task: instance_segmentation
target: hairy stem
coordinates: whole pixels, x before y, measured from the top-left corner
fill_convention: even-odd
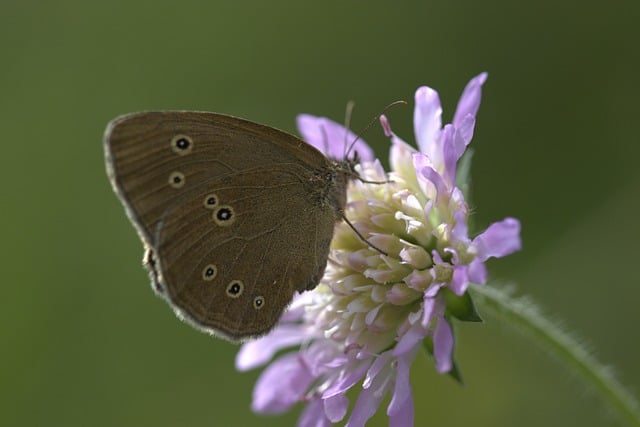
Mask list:
[[[513,298],[505,291],[489,285],[485,286],[471,286],[469,290],[481,313],[486,313],[500,320],[506,325],[514,326],[539,342],[568,365],[606,401],[620,418],[627,421],[629,425],[640,426],[640,406],[637,401],[613,375],[609,369],[601,364],[585,349],[583,345],[551,321],[544,317],[532,302],[525,298]]]

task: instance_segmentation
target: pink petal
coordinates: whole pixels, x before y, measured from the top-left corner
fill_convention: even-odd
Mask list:
[[[454,128],[452,125],[446,125],[441,136],[443,148],[443,159],[445,167],[444,169],[445,173],[443,174],[451,187],[456,183],[456,177],[457,163],[464,153],[468,144],[470,143],[473,135],[473,128],[475,124],[475,120],[473,116],[467,115],[462,121],[459,127]]]
[[[414,425],[414,410],[413,401],[412,397],[405,402],[405,406],[395,414],[389,416],[389,427],[405,427]]]
[[[491,257],[499,258],[513,253],[521,249],[522,246],[520,236],[520,222],[514,218],[507,218],[502,221],[491,224],[484,232],[476,237],[472,243],[476,248],[478,253],[477,257],[480,261],[484,261]]]
[[[421,153],[415,153],[413,156],[413,161],[419,183],[424,194],[431,198],[435,199],[437,204],[441,197],[445,197],[450,193],[447,185],[443,178],[430,164],[431,163],[428,157]]]
[[[449,288],[457,295],[463,295],[466,291],[469,284],[468,270],[468,266],[464,265],[454,267],[453,276]]]
[[[286,411],[297,402],[301,400],[308,387],[312,383],[313,378],[309,371],[300,361],[296,353],[290,353],[278,359],[267,367],[260,376],[253,391],[252,410],[258,413],[280,413]]]
[[[236,356],[235,364],[237,370],[244,371],[260,366],[266,363],[281,349],[297,345],[308,338],[308,332],[303,328],[297,325],[282,325],[275,328],[270,334],[246,343],[241,346],[240,350]]]
[[[482,284],[486,283],[488,274],[486,267],[482,261],[476,258],[469,264],[468,269],[468,278],[471,283],[476,284]]]
[[[466,220],[466,215],[461,211],[455,211],[454,216],[455,224],[452,230],[452,237],[458,242],[465,243],[465,244],[469,242],[468,233],[468,226]]]
[[[360,381],[370,367],[371,365],[371,359],[360,362],[351,364],[348,369],[343,369],[341,372],[340,378],[333,383],[322,395],[323,400],[324,399],[330,398],[340,394],[343,394],[355,384]]]
[[[421,320],[421,325],[425,328],[428,326],[432,318],[435,309],[436,301],[434,297],[428,297],[425,295],[423,302],[423,316]]]
[[[322,399],[324,403],[324,411],[327,417],[332,423],[336,423],[342,420],[346,414],[348,407],[349,402],[347,398],[344,394],[340,394],[328,398]]]
[[[427,334],[427,330],[419,323],[416,323],[409,328],[403,335],[393,350],[393,356],[399,356],[409,352],[417,347],[417,344],[421,342]]]
[[[375,358],[375,359],[368,371],[363,382],[363,388],[367,389],[367,388],[371,387],[377,377],[384,368],[388,366],[392,357],[392,351],[386,351]]]
[[[428,156],[423,153],[417,152],[413,152],[411,158],[416,175],[418,179],[418,183],[423,193],[430,199],[435,199],[437,193],[437,189],[433,183],[423,175],[422,170],[426,168],[433,170],[433,164]]]
[[[487,72],[483,72],[469,81],[463,92],[459,101],[452,124],[453,123],[457,128],[461,121],[469,114],[475,117],[479,107],[481,99],[481,89],[488,76]]]
[[[333,367],[338,367],[344,365],[348,359],[344,353],[332,340],[317,339],[310,342],[310,343],[307,347],[300,350],[299,353],[308,367],[316,372],[323,367],[329,365]]]
[[[298,421],[297,426],[300,427],[328,427],[332,424],[329,420],[325,415],[324,406],[324,402],[320,399],[314,399],[307,404]]]
[[[323,153],[330,158],[340,160],[344,159],[346,151],[357,138],[355,134],[341,125],[327,118],[314,116],[305,114],[297,115],[297,125],[300,133],[305,141]],[[350,158],[354,157],[353,153],[357,152],[359,159],[363,161],[372,161],[375,157],[373,151],[362,139],[358,138],[356,143],[349,153]]]
[[[419,88],[415,94],[414,125],[416,140],[420,151],[427,154],[433,154],[433,145],[436,141],[441,128],[441,121],[442,109],[438,93],[434,90],[425,86]]]
[[[310,292],[305,292],[303,293],[298,293],[294,294],[294,298],[289,306],[284,312],[280,318],[278,324],[288,323],[292,323],[300,321],[303,317],[307,307],[309,303],[314,300]]]
[[[462,119],[456,127],[457,138],[456,143],[456,152],[458,159],[461,157],[465,150],[467,145],[470,143],[473,137],[475,125],[475,116],[468,114],[462,118]]]
[[[381,401],[385,394],[387,386],[385,384],[386,378],[376,377],[370,387],[362,390],[351,413],[351,415],[345,427],[360,427],[365,426],[366,422],[374,415]]]
[[[457,155],[455,141],[457,134],[455,129],[451,124],[446,124],[441,134],[442,156],[442,167],[438,170],[442,170],[442,175],[447,183],[449,188],[453,188],[455,184],[456,178],[457,161],[459,157]]]
[[[444,282],[440,282],[442,283],[432,283],[424,292],[425,303],[425,307],[427,306],[426,303],[427,304],[426,300],[430,298],[435,298],[441,288],[447,283]],[[435,275],[434,271],[431,273]]]
[[[387,414],[390,418],[390,425],[397,426],[413,426],[413,419],[414,411],[409,372],[411,364],[417,352],[417,348],[412,352],[398,358],[396,377],[392,399],[387,409]]]
[[[434,348],[434,356],[436,363],[436,368],[438,372],[442,373],[450,371],[452,367],[453,341],[453,336],[451,328],[443,316],[438,316],[438,320],[433,334]]]

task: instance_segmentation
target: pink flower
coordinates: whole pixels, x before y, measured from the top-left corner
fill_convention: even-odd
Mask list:
[[[507,218],[488,227],[484,232],[471,239],[467,231],[468,208],[462,190],[456,185],[457,165],[472,137],[483,84],[487,76],[485,72],[471,80],[463,92],[452,123],[442,127],[440,102],[437,92],[427,87],[418,88],[415,97],[414,127],[419,151],[411,147],[393,133],[386,118],[381,118],[383,128],[391,140],[391,172],[386,174],[363,140],[356,148],[363,162],[356,169],[365,181],[391,181],[385,184],[355,181],[349,186],[346,216],[369,242],[388,253],[384,256],[359,239],[345,223],[336,225],[329,263],[321,284],[314,290],[298,296],[274,330],[268,335],[243,345],[236,359],[237,369],[246,370],[268,363],[283,348],[298,347],[274,360],[263,372],[254,389],[252,409],[260,413],[278,413],[286,411],[299,401],[307,404],[298,422],[299,426],[322,426],[347,420],[347,426],[362,426],[377,410],[385,395],[391,392],[391,400],[386,410],[391,426],[413,425],[413,400],[409,379],[410,366],[422,347],[433,354],[437,371],[443,373],[454,371],[451,319],[474,320],[475,312],[466,291],[470,284],[483,285],[488,277],[484,263],[489,258],[506,256],[520,249],[520,224],[516,219]],[[345,129],[329,119],[303,115],[298,118],[299,131],[307,141],[331,156],[342,158],[345,144]],[[354,387],[361,389],[350,415],[346,391]],[[347,133],[347,142],[354,141],[355,135]]]

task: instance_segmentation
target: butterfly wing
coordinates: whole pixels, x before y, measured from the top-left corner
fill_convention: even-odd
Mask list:
[[[295,292],[315,287],[324,271],[336,217],[336,208],[327,200],[328,188],[335,182],[326,178],[331,172],[330,163],[322,154],[299,139],[281,131],[233,117],[212,113],[180,112],[149,112],[130,115],[114,120],[107,129],[105,140],[108,174],[148,252],[146,260],[157,291],[175,308],[177,313],[201,329],[235,340],[264,334],[273,327]]]

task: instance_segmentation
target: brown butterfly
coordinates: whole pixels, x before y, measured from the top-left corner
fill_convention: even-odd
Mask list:
[[[107,127],[104,139],[107,172],[113,187],[141,238],[146,250],[144,264],[148,268],[154,289],[174,308],[178,316],[204,331],[232,340],[241,340],[267,333],[276,323],[296,292],[313,289],[319,282],[325,269],[335,223],[343,219],[348,179],[359,177],[353,168],[356,161],[330,160],[319,151],[299,138],[279,130],[235,117],[209,112],[168,111],[135,113],[116,118]]]

